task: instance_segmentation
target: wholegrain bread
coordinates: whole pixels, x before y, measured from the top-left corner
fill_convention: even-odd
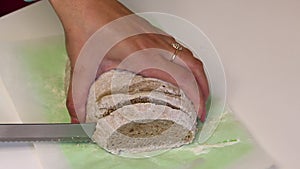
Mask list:
[[[93,138],[101,147],[114,154],[119,154],[123,152],[130,153],[135,153],[159,150],[162,149],[167,149],[182,146],[182,145],[191,143],[194,138],[196,130],[194,119],[188,116],[184,112],[167,107],[169,106],[155,105],[155,106],[150,103],[142,103],[138,104],[125,106],[117,110],[112,114],[98,120],[96,131],[93,136]]]
[[[196,132],[196,124],[197,114],[191,101],[186,96],[182,90],[171,84],[154,78],[145,78],[128,71],[116,70],[111,70],[101,75],[93,85],[91,86],[86,109],[87,111],[86,122],[97,122],[97,126],[93,138],[102,148],[114,154],[118,154],[122,152],[129,153],[134,153],[145,152],[163,149],[167,149],[181,146],[192,142]]]
[[[193,105],[191,101],[184,97],[178,97],[167,95],[162,92],[159,92],[153,91],[151,92],[143,92],[132,94],[122,94],[124,93],[107,95],[103,97],[99,100],[95,102],[96,111],[93,112],[95,113],[90,113],[87,117],[87,121],[95,121],[100,118],[107,116],[115,110],[124,106],[139,103],[152,103],[156,105],[164,105],[170,107],[170,108],[180,110],[186,113],[187,115],[192,116],[195,118],[196,114],[194,113],[194,109]]]

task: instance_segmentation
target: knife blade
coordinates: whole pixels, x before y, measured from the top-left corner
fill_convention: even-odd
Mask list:
[[[0,142],[93,142],[91,138],[94,132],[96,127],[96,123],[84,123],[80,124],[60,123],[42,123],[40,124],[0,124]]]

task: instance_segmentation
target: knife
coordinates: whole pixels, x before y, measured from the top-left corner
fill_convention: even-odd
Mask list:
[[[38,124],[0,124],[0,142],[76,142],[93,142],[91,138],[94,132],[96,127],[96,123],[84,123],[80,124],[60,123],[42,123]]]

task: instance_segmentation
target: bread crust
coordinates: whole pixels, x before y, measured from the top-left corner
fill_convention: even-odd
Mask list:
[[[90,88],[86,109],[87,111],[86,122],[97,122],[97,126],[93,138],[102,148],[114,154],[119,154],[120,152],[133,153],[144,152],[178,147],[192,142],[196,133],[197,115],[193,104],[184,93],[184,92],[172,84],[153,78],[145,78],[128,71],[116,70],[111,70],[101,75]],[[133,131],[139,131],[135,133],[126,133],[131,131],[131,126]]]

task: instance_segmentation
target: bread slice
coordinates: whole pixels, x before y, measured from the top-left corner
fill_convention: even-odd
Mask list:
[[[149,91],[154,91],[152,90],[163,92],[167,94],[180,96],[183,92],[178,88],[171,84],[158,79],[152,78],[146,78],[131,72],[123,70],[112,70],[102,74],[92,86],[93,90],[97,92],[96,94],[97,96],[96,100],[100,100],[103,96],[108,95],[115,93],[128,93],[132,94],[133,93]]]
[[[187,115],[195,117],[196,116],[194,108],[192,102],[188,99],[183,96],[184,97],[179,97],[167,95],[165,93],[153,91],[151,92],[143,92],[132,94],[115,94],[103,96],[101,100],[97,101],[95,106],[96,106],[94,113],[90,113],[87,117],[88,122],[92,121],[96,121],[96,120],[101,118],[107,116],[115,111],[115,110],[127,105],[135,104],[140,103],[152,103],[156,105],[164,105],[170,107],[170,108],[180,110],[186,113]]]
[[[128,71],[112,70],[101,75],[90,89],[87,105],[87,113],[86,122],[97,122],[97,126],[93,138],[102,148],[114,154],[118,154],[122,152],[127,153],[133,153],[146,152],[177,147],[191,143],[194,138],[196,131],[196,124],[197,114],[191,101],[185,95],[183,91],[173,85],[158,79],[150,78],[145,78]]]
[[[151,103],[140,103],[138,104],[125,106],[117,110],[112,114],[98,120],[96,130],[92,138],[104,149],[114,154],[119,154],[123,152],[128,153],[133,153],[146,152],[164,149],[168,149],[181,146],[184,144],[188,144],[193,141],[196,130],[196,123],[194,118],[190,117],[182,111],[173,109],[167,106],[158,105],[154,105]]]
[[[152,78],[145,78],[141,76],[128,71],[120,70],[112,70],[102,74],[91,86],[90,91],[88,98],[86,109],[87,112],[97,112],[97,117],[103,117],[103,112],[99,111],[98,112],[99,108],[96,104],[100,103],[102,97],[113,94],[117,93],[132,94],[143,92],[160,92],[170,96],[179,97],[186,97],[183,91],[171,84],[158,79]],[[87,121],[95,121],[95,117],[91,114],[88,113],[86,117]],[[193,108],[192,102],[190,103]]]

